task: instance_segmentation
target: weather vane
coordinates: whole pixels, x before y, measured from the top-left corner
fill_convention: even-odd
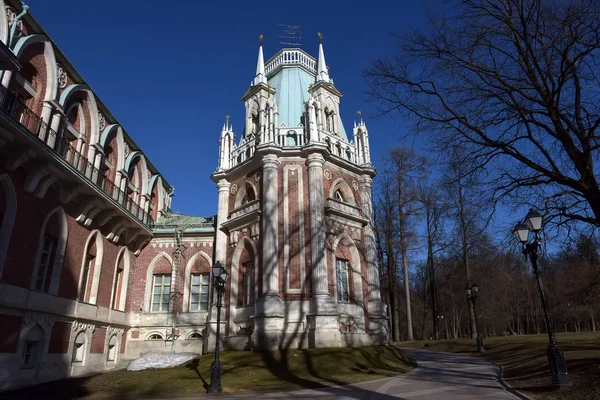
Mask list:
[[[263,38],[264,38],[263,34],[259,34],[258,38],[260,43],[262,44]]]
[[[321,32],[318,32],[318,36],[320,40],[320,43],[322,43],[323,35]]]

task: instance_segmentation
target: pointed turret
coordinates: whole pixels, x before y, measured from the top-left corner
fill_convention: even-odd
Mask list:
[[[322,39],[323,35],[319,31],[318,35],[320,39],[319,50],[318,62],[317,71],[317,82],[321,81],[326,82],[330,82],[330,79],[328,70],[325,59],[323,47],[322,43]]]
[[[267,80],[265,74],[265,69],[263,51],[262,44],[263,36],[262,34],[258,36],[260,41],[258,58],[257,63],[256,74],[253,83],[255,85],[262,83],[266,84]]]

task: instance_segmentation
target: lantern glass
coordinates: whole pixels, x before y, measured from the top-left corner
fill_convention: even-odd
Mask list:
[[[214,278],[220,278],[224,269],[219,261],[218,261],[213,265],[212,269],[212,273]]]
[[[526,218],[527,226],[530,230],[534,232],[538,232],[541,230],[543,221],[543,216],[537,211],[533,209],[531,209],[527,215]]]
[[[473,284],[472,286],[472,290],[474,294],[478,294],[479,290],[479,286],[477,284]]]
[[[522,243],[526,243],[529,237],[529,230],[527,225],[523,223],[518,223],[515,228],[513,232],[516,239]]]

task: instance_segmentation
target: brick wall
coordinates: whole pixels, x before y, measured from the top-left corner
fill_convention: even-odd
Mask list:
[[[64,322],[55,322],[52,330],[49,344],[48,353],[61,353],[63,354],[68,352],[72,324]]]
[[[96,327],[93,333],[91,346],[90,353],[95,354],[100,354],[104,353],[104,349],[106,337],[106,328]]]
[[[0,353],[12,353],[16,352],[17,348],[19,334],[21,326],[22,317],[9,315],[0,314],[0,321],[2,321],[0,324]]]

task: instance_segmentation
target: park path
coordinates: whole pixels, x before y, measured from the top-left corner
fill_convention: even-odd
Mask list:
[[[495,365],[482,359],[460,355],[423,350],[411,350],[403,350],[414,357],[418,364],[417,368],[407,374],[371,382],[340,387],[333,387],[256,395],[234,396],[229,397],[219,396],[221,400],[257,399],[266,400],[275,400],[287,398],[300,399],[331,400],[366,400],[417,399],[421,400],[430,399],[450,400],[457,399],[519,399],[519,397],[506,390],[499,380],[499,368]]]

